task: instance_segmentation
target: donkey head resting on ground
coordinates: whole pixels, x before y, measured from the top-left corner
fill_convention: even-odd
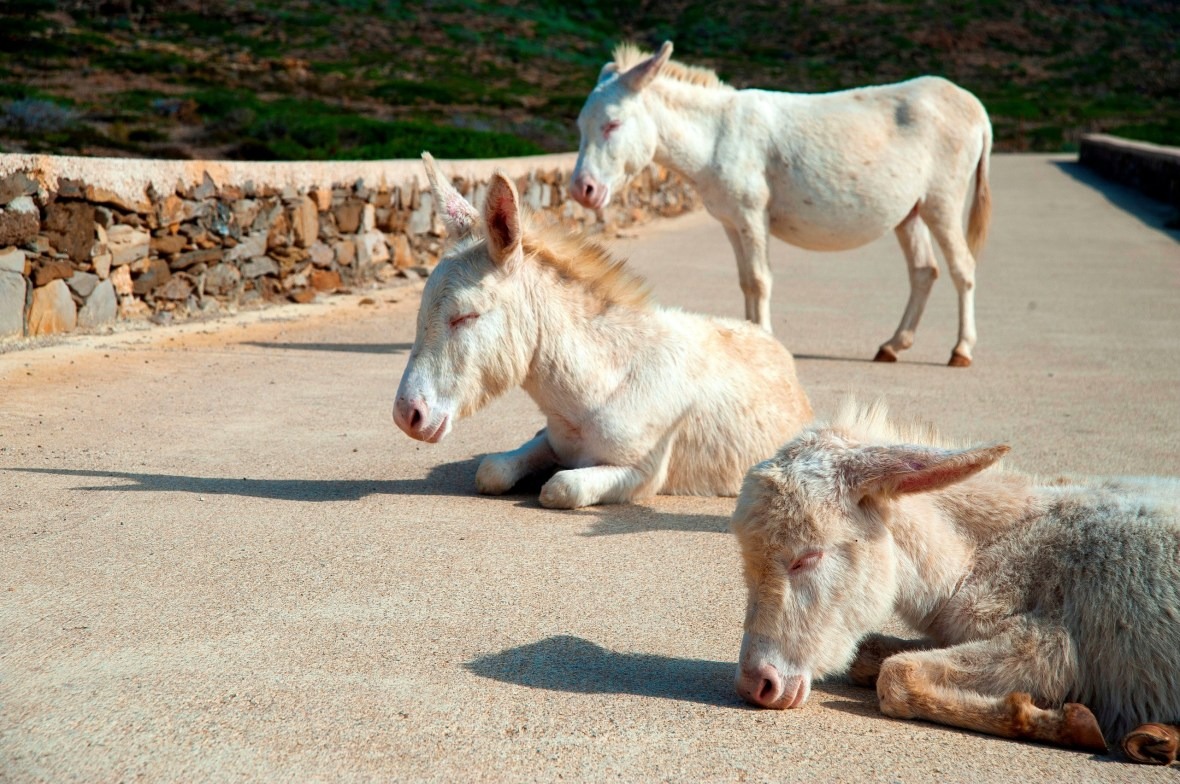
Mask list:
[[[455,418],[469,415],[523,380],[527,370],[536,329],[529,325],[530,309],[522,305],[528,291],[512,279],[524,261],[518,192],[510,180],[497,172],[490,181],[483,219],[486,237],[475,237],[480,215],[434,168],[433,159],[424,154],[440,212],[452,236],[460,237],[459,244],[444,258],[426,283],[418,316],[415,340],[396,398],[393,415],[397,425],[412,438],[434,443],[446,436]]]
[[[913,591],[914,580],[902,576],[915,568],[896,546],[894,526],[929,523],[931,537],[938,537],[936,522],[897,513],[898,498],[949,486],[991,465],[1009,450],[1001,445],[960,451],[913,445],[864,444],[839,426],[812,426],[783,447],[775,457],[752,468],[746,478],[731,524],[740,544],[748,593],[747,613],[736,682],[739,693],[749,701],[765,707],[792,708],[801,706],[808,696],[812,679],[846,669],[856,655],[858,642],[892,615],[901,591]]]
[[[672,42],[665,42],[658,53],[635,64],[627,70],[621,70],[617,59],[603,67],[597,85],[586,100],[577,121],[581,134],[580,149],[571,184],[571,195],[582,205],[592,209],[601,209],[629,177],[651,162],[655,154],[658,136],[656,124],[643,105],[642,92],[668,63],[672,52]],[[626,52],[637,51],[632,47],[626,47]]]

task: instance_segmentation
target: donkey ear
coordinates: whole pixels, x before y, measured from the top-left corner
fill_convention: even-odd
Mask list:
[[[601,69],[597,79],[597,83],[601,83],[606,79],[618,72],[618,65],[612,61],[605,64]]]
[[[478,221],[479,216],[477,211],[454,187],[449,180],[440,172],[432,155],[428,152],[423,152],[422,157],[437,209],[450,233],[457,237],[462,237],[468,234]]]
[[[664,65],[668,62],[671,57],[673,46],[672,41],[665,41],[658,52],[649,58],[632,67],[620,77],[625,85],[633,91],[639,91],[649,84],[657,76]]]
[[[865,447],[857,451],[857,456],[849,467],[851,483],[862,493],[892,495],[932,491],[957,483],[989,467],[1010,451],[1009,445],[999,444],[963,450],[951,450],[915,446]]]
[[[501,172],[497,171],[493,175],[489,184],[484,216],[488,237],[488,245],[492,261],[506,270],[518,254],[521,246],[521,227],[518,192],[513,182]]]

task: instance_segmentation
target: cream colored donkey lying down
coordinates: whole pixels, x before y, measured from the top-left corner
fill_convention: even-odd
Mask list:
[[[807,699],[812,679],[849,669],[854,682],[876,686],[882,712],[897,718],[920,718],[991,734],[1106,752],[1104,733],[1137,762],[1170,763],[1176,759],[1180,726],[1180,482],[1163,478],[1043,484],[1019,473],[985,470],[1009,450],[1005,445],[956,450],[937,445],[926,433],[901,433],[886,422],[883,410],[849,408],[834,424],[809,426],[772,459],[752,468],[731,523],[741,545],[749,594],[737,689],[750,702],[773,708],[799,707]],[[912,642],[873,634],[895,612],[927,638]]]
[[[424,155],[435,198],[452,235],[461,240],[432,273],[423,293],[415,340],[395,401],[394,420],[410,437],[429,442],[441,441],[458,417],[469,415],[513,387],[522,386],[544,412],[548,426],[517,450],[485,457],[475,479],[480,493],[503,494],[528,474],[559,468],[540,491],[543,506],[562,508],[621,502],[652,494],[736,495],[748,466],[768,456],[812,417],[809,403],[795,376],[793,357],[773,337],[750,323],[699,316],[650,304],[642,283],[597,246],[568,237],[560,230],[534,228],[520,210],[516,186],[502,175],[493,176],[482,217],[436,170],[430,155]]]

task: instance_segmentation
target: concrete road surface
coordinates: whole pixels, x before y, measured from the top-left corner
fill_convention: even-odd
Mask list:
[[[731,686],[745,600],[734,543],[726,530],[732,499],[659,498],[637,505],[557,512],[538,507],[535,486],[508,498],[481,498],[472,493],[477,456],[517,446],[542,424],[534,405],[518,390],[463,423],[439,446],[412,442],[391,424],[390,405],[413,338],[414,290],[400,289],[275,310],[214,322],[87,338],[0,355],[0,776],[7,781],[896,781],[1180,781],[1180,770],[1140,769],[1119,761],[881,717],[873,693],[838,682],[817,685],[804,709],[770,713],[744,707]],[[900,318],[907,291],[903,259],[891,236],[856,252],[817,255],[774,244],[774,328],[799,359],[799,373],[821,417],[847,392],[886,397],[898,413],[930,420],[952,437],[1012,443],[1010,464],[1040,473],[1180,474],[1180,244],[1162,225],[1168,210],[1053,158],[997,156],[993,164],[995,224],[978,276],[979,342],[973,369],[944,368],[955,340],[955,298],[947,274],[937,284],[915,348],[894,366],[867,362]],[[654,225],[613,245],[650,279],[661,302],[732,316],[742,311],[735,267],[721,227],[702,214]]]

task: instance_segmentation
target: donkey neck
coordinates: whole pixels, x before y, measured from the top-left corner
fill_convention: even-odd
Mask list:
[[[532,358],[522,386],[546,415],[579,418],[587,412],[598,408],[624,381],[637,353],[644,348],[646,330],[640,327],[643,315],[635,308],[602,302],[595,294],[574,283],[562,282],[545,270],[533,270],[530,276],[530,299],[536,315],[535,323],[537,334]]]
[[[715,148],[727,115],[726,107],[733,101],[736,91],[726,88],[707,87],[657,79],[644,93],[645,105],[657,128],[657,143],[653,161],[694,181],[700,179],[712,167]]]
[[[891,502],[889,527],[899,551],[899,579],[895,607],[898,613],[916,628],[937,638],[942,637],[943,613],[948,602],[971,572],[979,547],[1008,530],[1028,521],[1039,506],[1028,478],[1015,474],[989,472],[941,490],[912,496],[904,496]]]

